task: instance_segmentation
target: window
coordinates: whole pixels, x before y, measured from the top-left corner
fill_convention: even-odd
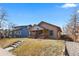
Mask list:
[[[41,31],[40,29],[39,34],[42,34],[42,30]]]
[[[53,34],[53,30],[50,30],[49,33],[52,37]]]

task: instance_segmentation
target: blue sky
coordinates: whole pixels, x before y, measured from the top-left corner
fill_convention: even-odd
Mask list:
[[[6,4],[0,4],[1,9],[2,8],[6,8],[4,9],[6,10],[8,14],[8,18],[9,22],[11,22],[18,25],[26,25],[33,24],[37,24],[42,21],[48,22],[49,23],[54,24],[58,26],[63,27],[69,19],[70,19],[73,12],[76,6],[78,8],[79,7],[78,4],[71,4],[57,3],[39,3],[41,4],[37,3],[33,4],[35,3],[24,3],[26,4],[22,3],[18,3],[14,4],[15,3],[11,4],[13,3],[8,3]]]

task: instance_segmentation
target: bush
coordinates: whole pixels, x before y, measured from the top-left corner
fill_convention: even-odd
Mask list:
[[[73,41],[73,39],[67,35],[61,35],[61,39],[68,41]]]

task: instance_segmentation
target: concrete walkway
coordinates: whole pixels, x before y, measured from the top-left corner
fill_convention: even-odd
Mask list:
[[[75,42],[66,41],[66,46],[69,56],[79,56],[79,43]]]
[[[13,56],[15,55],[11,55],[13,54],[1,48],[0,49],[0,56]]]
[[[21,45],[22,42],[20,41],[16,41],[18,42],[15,42],[12,44],[4,48],[5,49],[0,48],[0,56],[15,56],[11,54],[12,53],[8,51],[12,50]]]

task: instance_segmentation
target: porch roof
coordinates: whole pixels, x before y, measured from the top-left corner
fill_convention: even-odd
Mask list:
[[[44,28],[37,25],[35,25],[29,29],[31,30],[29,31],[35,31],[40,30],[44,30]]]

